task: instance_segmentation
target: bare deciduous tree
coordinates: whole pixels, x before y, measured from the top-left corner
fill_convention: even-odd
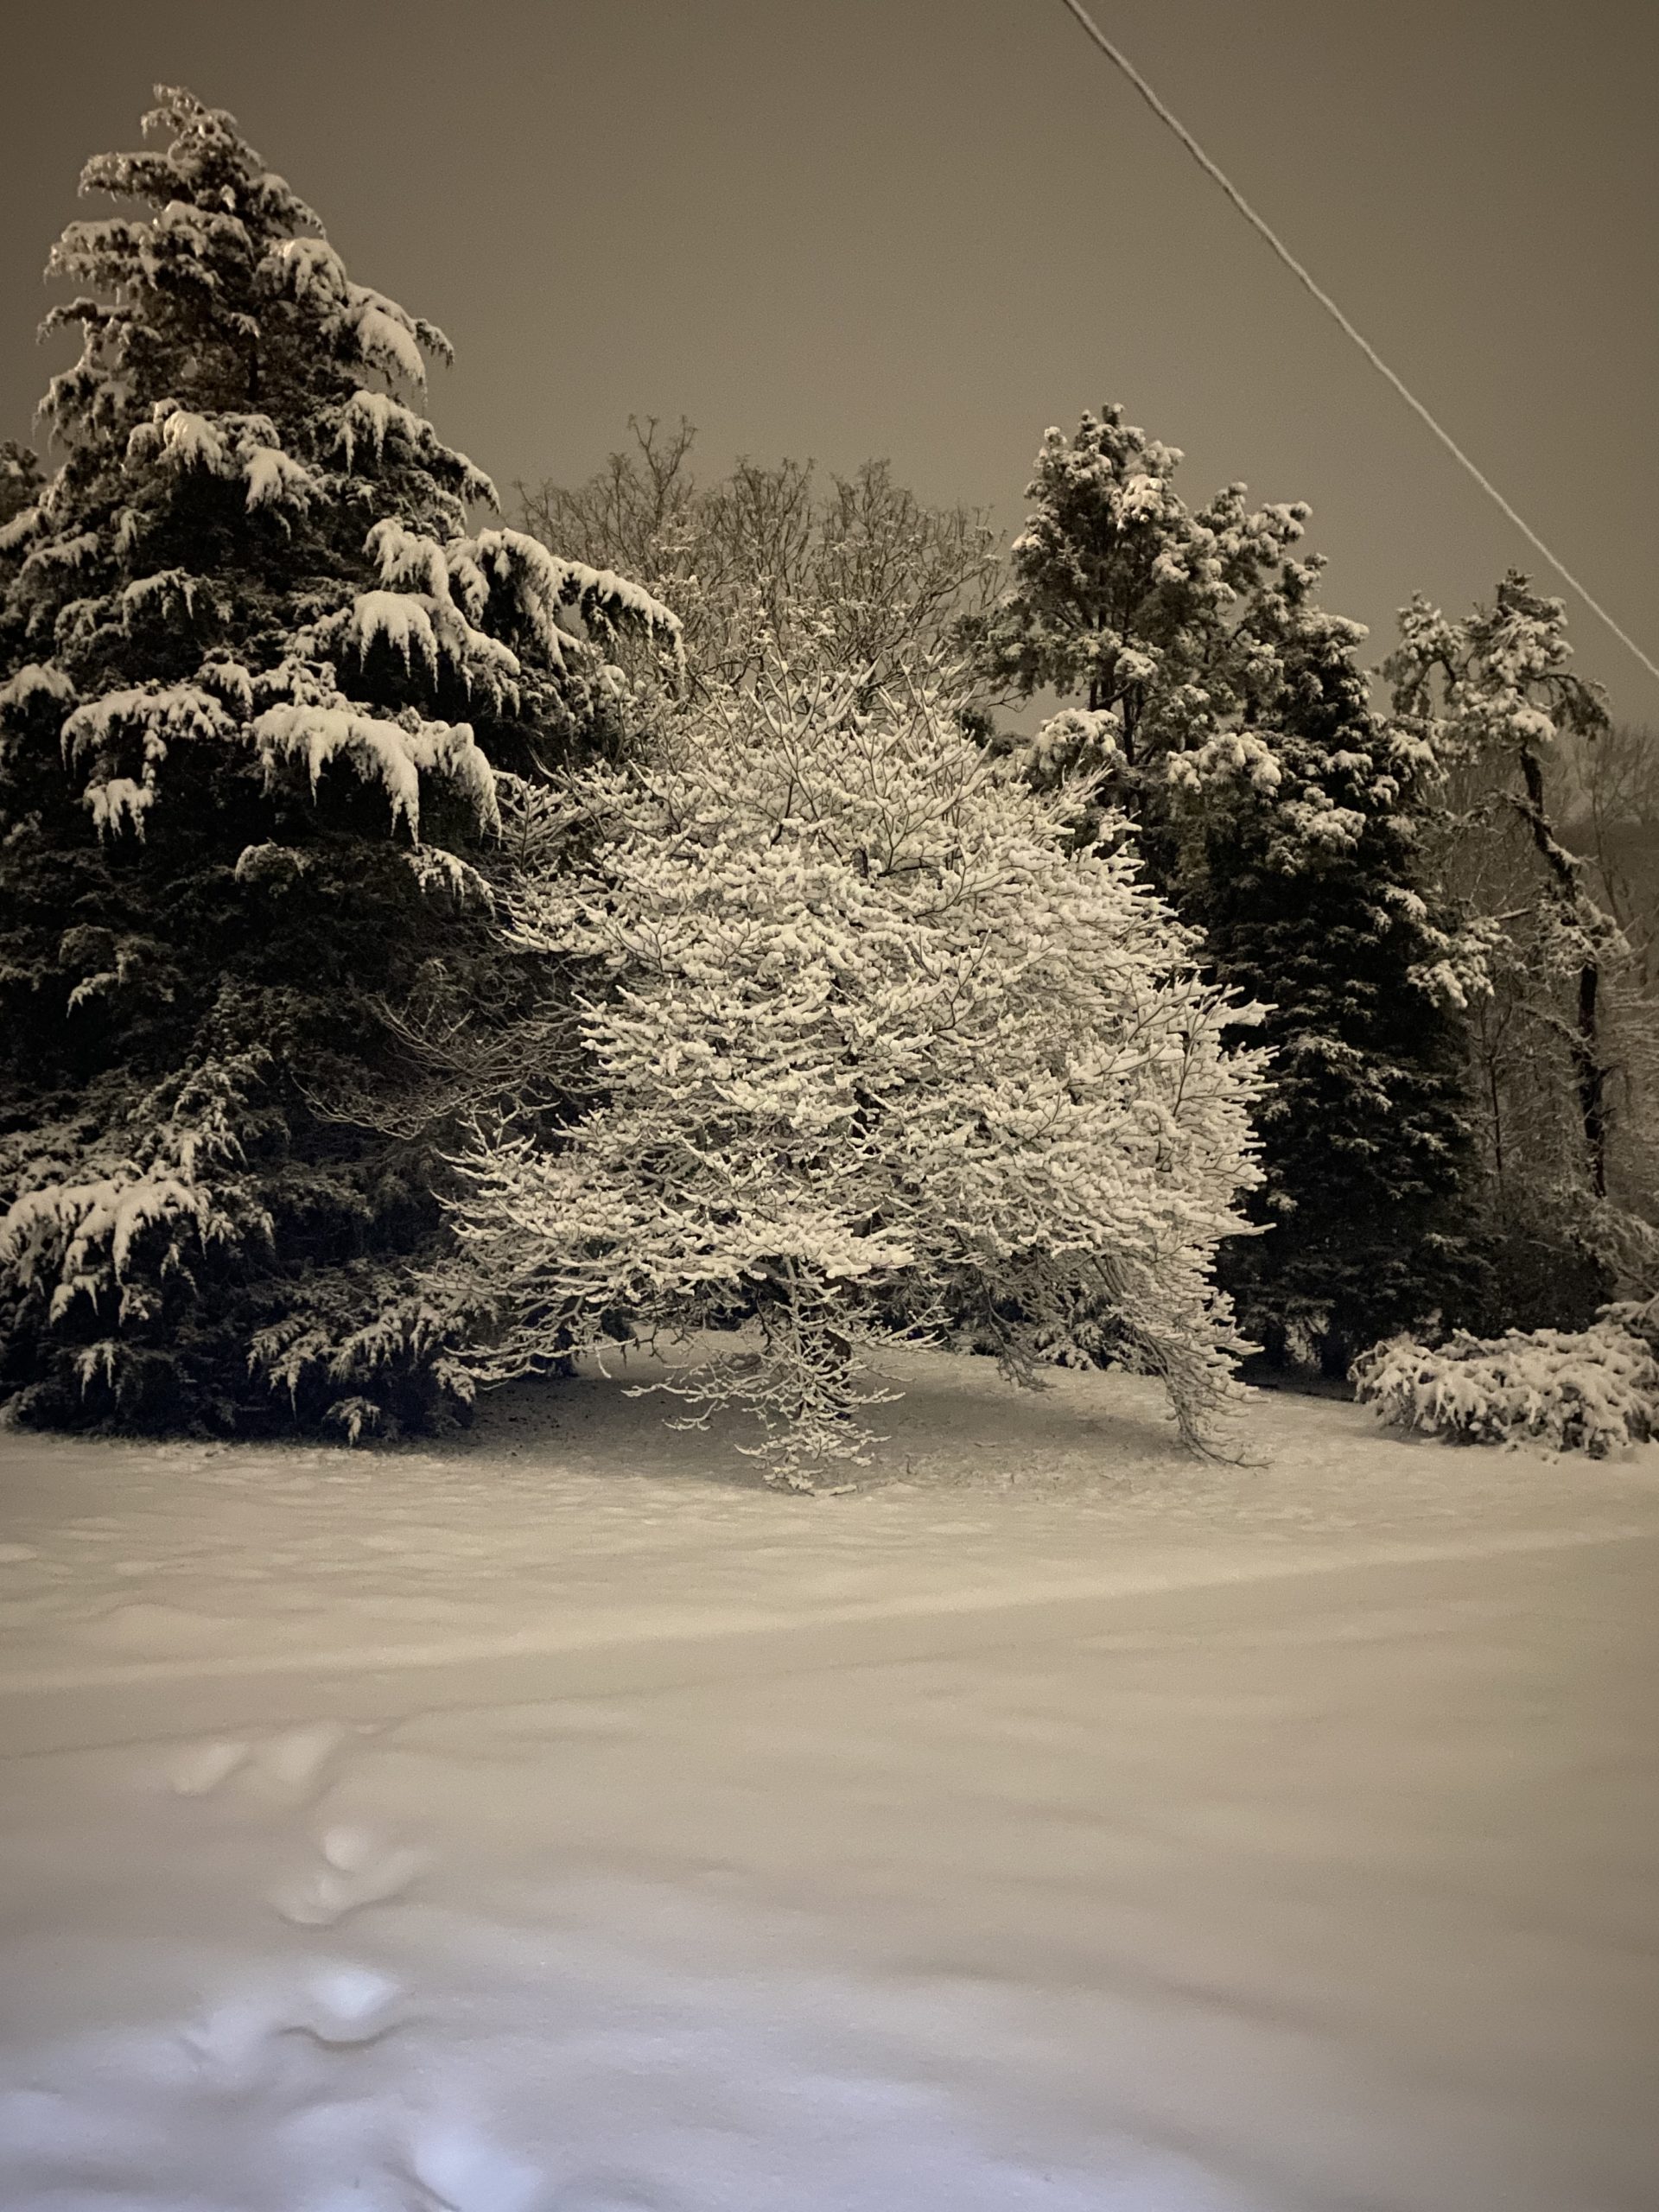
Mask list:
[[[931,508],[894,480],[887,461],[868,460],[849,477],[831,474],[825,486],[812,462],[785,458],[770,466],[743,458],[723,480],[702,484],[690,465],[695,431],[683,417],[675,429],[632,416],[632,449],[617,451],[582,486],[517,486],[524,525],[555,553],[569,545],[644,581],[681,616],[691,690],[698,695],[751,678],[773,646],[794,660],[887,673],[899,654],[925,651],[943,639],[958,618],[987,606],[999,578],[995,533],[977,510]]]
[[[1511,572],[1488,606],[1455,622],[1419,600],[1402,615],[1402,644],[1387,664],[1397,714],[1431,743],[1446,767],[1447,834],[1443,857],[1446,880],[1485,939],[1488,1001],[1472,1010],[1471,1034],[1500,1213],[1564,1224],[1617,1274],[1629,1274],[1631,1251],[1652,1243],[1653,1176],[1642,1164],[1641,1121],[1654,1012],[1646,979],[1653,947],[1652,899],[1635,836],[1645,802],[1659,815],[1659,779],[1641,741],[1611,729],[1600,689],[1570,673],[1561,603],[1533,594],[1524,577]]]

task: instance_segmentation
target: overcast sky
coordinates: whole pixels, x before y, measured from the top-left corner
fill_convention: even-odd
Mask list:
[[[90,154],[133,143],[152,80],[178,81],[233,111],[260,152],[317,208],[353,272],[445,327],[460,356],[431,393],[438,428],[499,480],[583,477],[624,437],[630,412],[692,419],[707,468],[790,453],[844,469],[880,454],[928,499],[984,505],[1011,528],[1042,430],[1111,398],[1188,457],[1179,481],[1191,502],[1239,477],[1261,498],[1309,499],[1332,605],[1369,622],[1380,656],[1397,605],[1418,588],[1454,610],[1535,556],[1285,272],[1053,0],[82,0],[35,9],[8,30],[0,435],[25,435],[50,360],[34,346],[41,266]],[[1659,192],[1653,170],[1659,9],[1653,0],[1096,0],[1096,18],[1402,375],[1654,658],[1659,658]],[[1617,713],[1659,724],[1659,686],[1574,602],[1580,667],[1610,683]]]

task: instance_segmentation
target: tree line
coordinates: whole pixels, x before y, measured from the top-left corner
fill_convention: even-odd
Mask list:
[[[153,149],[93,161],[83,181],[136,211],[69,226],[50,267],[78,290],[48,319],[81,344],[43,401],[53,467],[12,445],[0,467],[0,1386],[10,1418],[42,1424],[387,1434],[463,1414],[479,1388],[617,1342],[732,1329],[729,1356],[670,1375],[689,1419],[749,1407],[766,1472],[790,1483],[867,1446],[870,1355],[923,1338],[994,1355],[1017,1382],[1052,1360],[1117,1361],[1160,1376],[1191,1441],[1213,1440],[1243,1363],[1338,1374],[1390,1333],[1573,1325],[1656,1283],[1655,748],[1571,670],[1562,608],[1514,573],[1465,617],[1411,603],[1375,695],[1361,628],[1325,608],[1300,505],[1252,506],[1242,485],[1190,506],[1175,484],[1181,456],[1107,408],[1042,441],[1022,531],[1006,550],[977,512],[927,507],[875,461],[842,478],[792,460],[699,478],[690,428],[646,423],[589,482],[518,486],[511,502],[434,430],[423,395],[444,334],[349,275],[313,214],[217,110],[162,92]]]

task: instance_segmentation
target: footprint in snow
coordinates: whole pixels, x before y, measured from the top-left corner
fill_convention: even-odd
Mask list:
[[[353,1731],[340,1722],[324,1722],[291,1728],[264,1739],[216,1738],[189,1745],[174,1756],[167,1770],[175,1794],[191,1797],[208,1796],[234,1774],[244,1794],[267,1806],[291,1809],[314,1802],[328,1779],[333,1761]]]
[[[365,2046],[403,2025],[407,2018],[403,1986],[389,1977],[360,1965],[340,1963],[316,1971],[298,1989],[269,1989],[231,2000],[182,2031],[181,2040],[200,2075],[220,2091],[242,2094],[273,2088],[285,2070],[284,2056],[296,2037],[330,2052]]]
[[[303,2014],[289,2024],[332,2050],[358,2046],[377,2040],[405,2019],[403,1987],[396,1980],[369,1967],[341,1964],[315,1974],[308,1986]]]
[[[239,1786],[263,1803],[291,1809],[309,1803],[320,1794],[333,1761],[353,1732],[345,1723],[328,1721],[290,1728],[264,1740],[255,1746]]]
[[[531,2212],[544,2204],[543,2176],[462,2122],[428,2122],[409,2144],[402,2174],[423,2192],[417,2202],[422,2212]]]
[[[282,1888],[271,1899],[279,1913],[295,1925],[328,1927],[365,1906],[388,1901],[403,1893],[433,1862],[433,1854],[417,1847],[390,1845],[372,1830],[345,1825],[327,1829],[319,1840],[323,1865]]]

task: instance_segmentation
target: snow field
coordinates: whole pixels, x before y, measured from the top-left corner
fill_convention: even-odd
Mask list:
[[[1351,1406],[1263,1397],[1249,1410],[1243,1468],[1178,1459],[1147,1392],[1116,1377],[1068,1374],[1039,1399],[1014,1398],[982,1367],[921,1359],[906,1374],[876,1488],[816,1501],[766,1492],[721,1437],[675,1436],[613,1382],[500,1401],[454,1450],[378,1454],[4,1443],[0,1794],[0,2205],[80,2212],[1329,2212],[1336,2205],[1398,2212],[1635,2212],[1652,2201],[1652,1934],[1659,1921],[1659,1772],[1645,1701],[1659,1643],[1659,1452],[1592,1465],[1390,1440]]]

